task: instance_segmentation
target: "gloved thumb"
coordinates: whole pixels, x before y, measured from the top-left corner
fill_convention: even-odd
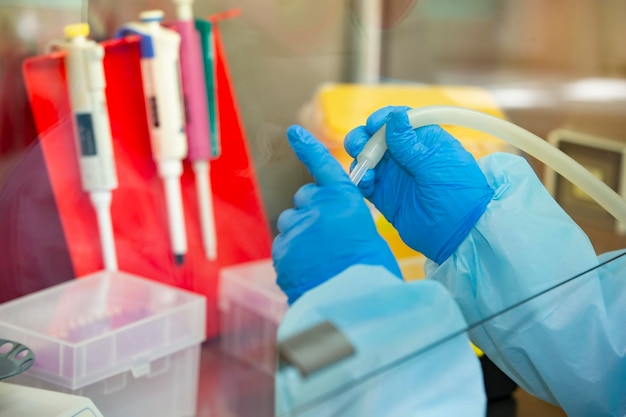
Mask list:
[[[386,126],[386,141],[389,153],[398,164],[410,172],[415,173],[418,168],[425,150],[423,144],[419,139],[410,122],[406,110],[402,109],[395,109],[389,114]]]

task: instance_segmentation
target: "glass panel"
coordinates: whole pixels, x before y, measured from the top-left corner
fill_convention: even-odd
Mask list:
[[[463,390],[472,390],[471,386],[455,385],[455,379],[468,382],[463,368],[454,369],[458,358],[452,355],[459,352],[453,345],[468,336],[488,353],[491,359],[523,387],[547,401],[554,400],[551,393],[564,389],[584,393],[593,382],[581,378],[587,375],[599,373],[606,379],[599,384],[620,381],[619,352],[612,350],[612,343],[624,343],[620,325],[624,294],[624,269],[626,265],[626,252],[615,253],[592,268],[581,272],[469,325],[465,328],[443,331],[444,336],[419,343],[411,352],[380,367],[376,367],[330,389],[311,383],[308,387],[319,391],[314,395],[307,395],[302,391],[298,401],[285,395],[281,402],[292,405],[277,416],[341,415],[345,413],[366,416],[379,416],[398,411],[401,406],[406,413],[428,406],[428,401],[441,402],[463,401]],[[575,399],[561,397],[566,407],[576,403]],[[307,377],[314,381],[319,375],[312,374]],[[371,328],[377,329],[377,323],[372,319]],[[282,386],[284,392],[279,392],[279,396],[291,390]],[[592,410],[599,405],[585,404]],[[546,388],[545,383],[558,384]],[[432,397],[434,391],[442,397]],[[373,357],[370,363],[381,360]],[[283,375],[283,382],[289,379]]]

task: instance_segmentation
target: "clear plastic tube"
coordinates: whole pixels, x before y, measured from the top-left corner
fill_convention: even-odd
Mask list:
[[[367,170],[374,167],[368,159],[363,159],[362,161],[358,161],[357,165],[355,167],[350,174],[350,178],[353,183],[357,185],[365,174]]]
[[[541,138],[510,122],[480,112],[459,107],[447,106],[429,106],[410,110],[407,114],[411,125],[415,128],[431,125],[453,125],[477,130],[492,135],[505,141],[544,163],[585,192],[620,222],[626,224],[626,203],[613,189],[593,175],[577,162],[570,157]],[[351,176],[352,181],[357,185],[360,181],[365,170],[363,166],[375,167],[382,157],[387,148],[385,141],[385,132],[384,127],[373,135],[357,158],[357,164],[352,172],[357,174]]]

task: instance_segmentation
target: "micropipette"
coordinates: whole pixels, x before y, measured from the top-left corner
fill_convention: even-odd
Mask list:
[[[143,85],[150,128],[150,135],[152,154],[157,166],[158,174],[163,180],[169,220],[169,230],[173,254],[177,264],[182,264],[187,250],[187,243],[180,180],[183,171],[182,160],[186,158],[188,149],[184,125],[183,108],[181,88],[179,56],[180,52],[180,35],[174,31],[161,26],[164,14],[160,9],[140,13],[140,22],[126,24],[116,36],[125,36],[129,34],[141,35],[141,65]]]
[[[104,90],[106,86],[103,64],[104,48],[92,40],[87,39],[89,32],[88,23],[65,26],[65,41],[55,40],[50,44],[54,49],[66,51],[65,62],[72,111],[74,119],[82,187],[89,195],[96,212],[100,235],[105,270],[114,271],[118,269],[110,210],[112,196],[110,191],[118,187],[106,98]]]
[[[196,29],[200,32],[201,36],[202,49],[204,58],[204,71],[210,123],[211,137],[211,155],[212,159],[218,158],[221,154],[220,131],[218,98],[217,67],[217,48],[215,36],[215,27],[219,18],[224,18],[233,12],[226,12],[218,17],[214,17],[211,22],[203,20],[196,20]]]
[[[185,103],[186,129],[189,151],[188,157],[191,162],[195,177],[203,242],[206,257],[210,260],[215,260],[217,256],[217,242],[210,175],[211,143],[211,136],[207,95],[202,58],[202,50],[200,37],[194,23],[192,6],[193,0],[173,0],[177,7],[177,16],[179,20],[171,26],[181,35],[181,49],[180,53],[183,97]]]

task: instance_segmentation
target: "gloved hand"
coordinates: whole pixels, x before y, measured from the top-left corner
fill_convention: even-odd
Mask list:
[[[278,217],[277,226],[280,233],[273,242],[272,254],[277,276],[277,283],[286,294],[290,304],[308,290],[330,279],[349,267],[358,264],[381,265],[400,278],[401,274],[397,263],[387,244],[377,232],[371,213],[358,189],[353,185],[345,172],[324,146],[302,127],[292,126],[287,131],[288,140],[297,156],[306,166],[316,182],[315,184],[306,184],[297,191],[294,197],[294,208],[285,211]]]
[[[345,138],[345,148],[350,155],[356,158],[372,135],[386,123],[386,140],[388,149],[383,158],[375,168],[367,172],[359,184],[361,191],[397,230],[405,243],[439,264],[443,263],[457,248],[484,212],[494,194],[472,155],[467,152],[459,142],[439,126],[427,126],[414,130],[407,117],[407,107],[386,107],[375,112],[368,119],[366,125],[353,129]]]

